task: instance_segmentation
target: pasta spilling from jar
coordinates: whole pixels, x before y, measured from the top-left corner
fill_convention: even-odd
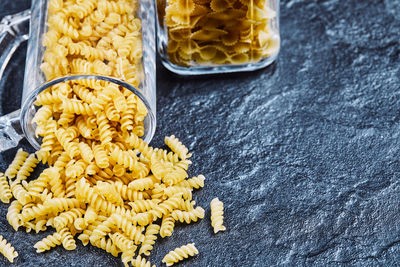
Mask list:
[[[141,21],[136,15],[138,2],[128,0],[108,1],[104,0],[96,1],[92,0],[76,2],[57,0],[50,0],[49,4],[48,19],[48,30],[44,37],[43,45],[46,47],[41,68],[47,80],[74,74],[106,76],[116,78],[138,88],[143,80]],[[132,145],[136,137],[144,135],[144,120],[148,112],[146,107],[140,98],[124,87],[107,81],[92,79],[81,79],[56,84],[39,94],[34,105],[40,106],[33,120],[36,125],[36,135],[43,138],[41,149],[37,154],[40,160],[44,162],[54,163],[61,150],[65,150],[71,158],[75,158],[79,153],[85,155],[82,159],[76,161],[73,165],[85,170],[88,166],[90,174],[95,172],[95,167],[92,163],[91,151],[97,151],[95,159],[98,164],[102,160],[100,155],[109,151],[111,142],[124,148],[124,140]],[[101,168],[106,167],[105,162],[99,164]]]
[[[168,34],[167,54],[170,61],[176,65],[185,66],[253,63],[263,59],[277,54],[280,44],[279,34],[275,30],[277,22],[277,12],[271,7],[270,0],[168,0],[165,7],[160,3],[159,7],[166,10],[158,13],[166,19],[161,23],[165,24]]]
[[[158,236],[165,237],[171,236],[176,222],[191,223],[204,218],[205,211],[192,200],[192,191],[204,186],[205,177],[201,175],[189,178],[187,171],[190,163],[188,149],[175,137],[166,137],[166,143],[172,151],[168,152],[162,149],[155,149],[140,141],[130,149],[124,150],[110,143],[116,153],[104,153],[104,158],[109,165],[103,168],[99,167],[94,159],[92,163],[97,171],[92,174],[85,174],[85,168],[77,163],[82,162],[87,167],[83,160],[83,154],[70,157],[67,151],[62,151],[54,163],[50,163],[48,168],[44,169],[37,179],[27,181],[38,162],[35,154],[29,155],[20,149],[17,153],[14,161],[5,172],[9,175],[0,189],[0,199],[7,204],[14,198],[9,207],[7,215],[8,222],[16,231],[21,227],[25,227],[26,232],[33,231],[37,232],[44,231],[50,226],[56,231],[33,245],[39,254],[58,246],[63,246],[67,251],[76,249],[76,236],[85,246],[89,244],[103,249],[115,256],[120,256],[124,265],[135,264],[151,265],[141,256],[149,256]],[[4,241],[4,248],[1,252],[12,261],[18,254]],[[118,165],[123,171],[122,175],[112,172]]]

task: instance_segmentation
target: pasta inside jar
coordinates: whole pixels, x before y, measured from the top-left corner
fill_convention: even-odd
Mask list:
[[[164,2],[160,0],[158,4],[159,28],[159,50],[165,66],[171,70],[183,74],[194,74],[248,70],[256,69],[270,64],[277,56],[280,46],[280,42],[278,22],[279,12],[279,1],[275,0],[168,0]]]

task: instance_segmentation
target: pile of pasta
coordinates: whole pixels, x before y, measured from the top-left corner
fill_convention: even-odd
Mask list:
[[[172,63],[183,66],[223,64],[242,64],[250,62],[256,62],[263,58],[274,55],[278,52],[280,44],[279,35],[271,29],[271,21],[277,22],[277,13],[270,8],[269,0],[168,0],[165,10],[165,25],[168,31],[168,44],[167,51],[169,59]]]
[[[17,231],[22,225],[27,232],[34,231],[43,231],[52,226],[56,231],[34,245],[38,253],[46,251],[60,244],[67,250],[74,250],[76,246],[75,236],[85,245],[90,244],[103,249],[115,256],[119,255],[126,267],[130,263],[134,266],[151,266],[143,256],[149,256],[158,235],[163,238],[171,236],[176,222],[190,223],[204,217],[204,209],[195,205],[192,195],[193,190],[203,187],[205,178],[201,175],[188,179],[187,170],[190,163],[188,150],[176,137],[165,137],[165,143],[172,149],[171,153],[161,149],[153,149],[147,145],[131,150],[121,151],[120,158],[112,153],[106,157],[110,165],[119,166],[125,171],[122,175],[113,171],[109,168],[105,168],[92,175],[77,170],[74,159],[70,157],[66,151],[62,152],[54,164],[43,170],[37,179],[27,180],[39,161],[34,154],[30,154],[20,149],[4,175],[0,175],[0,199],[7,204],[14,197],[8,210],[7,219],[11,226]],[[178,261],[198,253],[193,244],[172,251],[162,260],[169,266]],[[10,245],[6,256],[11,260],[18,255]],[[141,156],[135,156],[138,151]]]
[[[115,256],[120,256],[125,266],[151,266],[144,256],[149,256],[158,235],[163,238],[171,236],[176,222],[187,223],[195,222],[204,217],[204,209],[197,205],[192,198],[193,190],[204,186],[205,177],[201,175],[189,178],[188,171],[191,155],[186,147],[174,136],[166,137],[165,142],[171,151],[151,147],[140,138],[144,133],[144,120],[147,115],[147,108],[140,99],[127,89],[109,82],[87,79],[58,83],[39,94],[35,102],[38,109],[33,119],[36,129],[36,135],[42,138],[41,149],[34,154],[19,150],[4,175],[0,174],[0,201],[10,204],[6,219],[16,231],[22,226],[27,231],[44,231],[51,227],[56,231],[34,245],[39,254],[61,244],[67,251],[76,249],[76,237],[85,245],[89,244],[101,248]],[[138,88],[143,78],[142,70],[141,23],[135,16],[137,5],[136,1],[120,0],[112,1],[98,0],[77,1],[49,0],[48,31],[44,38],[45,53],[41,69],[48,80],[68,74],[98,74],[115,77]],[[169,266],[198,252],[194,244],[190,243],[168,253],[162,260]],[[212,221],[215,231],[225,230],[223,226],[222,203],[216,202],[211,205]],[[0,237],[0,250],[11,262],[18,254],[6,240]],[[40,161],[47,166],[36,179],[28,178]]]

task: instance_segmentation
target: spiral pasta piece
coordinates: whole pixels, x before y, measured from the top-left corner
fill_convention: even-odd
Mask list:
[[[95,161],[98,167],[103,168],[107,168],[109,165],[109,161],[106,153],[103,147],[99,145],[93,147],[93,150]]]
[[[150,200],[138,200],[131,202],[128,203],[128,204],[131,208],[133,212],[137,213],[141,212],[145,212],[153,209],[157,206],[156,205],[161,201],[157,199],[152,199]]]
[[[111,254],[115,257],[117,257],[120,252],[121,252],[115,245],[112,241],[111,239],[102,238],[95,241],[96,242],[91,242],[91,244],[97,247],[102,249]]]
[[[72,209],[73,208],[78,208],[82,205],[81,204],[77,199],[67,198],[52,198],[45,201],[44,201],[43,205],[48,208],[50,212],[56,213]]]
[[[122,233],[116,232],[117,233],[109,234],[109,235],[114,244],[123,252],[127,252],[130,251],[134,253],[136,249],[136,246],[135,246],[133,241],[132,241],[124,235]]]
[[[9,179],[14,178],[17,174],[19,170],[29,155],[27,152],[23,151],[23,149],[19,149],[16,154],[13,160],[5,172],[5,174]]]
[[[90,240],[93,244],[94,243],[98,240],[107,236],[112,230],[116,225],[115,221],[113,217],[109,217],[109,218],[100,224],[95,228],[90,236]]]
[[[123,199],[126,200],[132,201],[141,200],[144,198],[143,193],[144,192],[140,192],[133,190],[135,189],[130,188],[126,185],[121,182],[118,181],[114,183],[114,185],[116,189]]]
[[[16,176],[17,178],[15,179],[20,180],[26,180],[34,170],[34,169],[39,162],[39,161],[35,156],[35,154],[30,154],[23,164],[19,170]]]
[[[214,229],[214,233],[216,233],[220,231],[225,231],[227,227],[223,226],[223,202],[221,202],[218,198],[214,198],[211,202],[210,204],[211,208],[211,223]]]
[[[67,250],[75,250],[76,248],[76,243],[71,232],[71,231],[66,228],[62,228],[59,232],[60,236],[61,236],[61,240],[63,247]]]
[[[150,211],[155,217],[160,218],[164,215],[166,215],[170,213],[180,205],[181,200],[181,196],[179,195],[177,196],[176,196],[169,198],[156,206],[155,208]]]
[[[141,247],[139,251],[139,255],[143,254],[147,256],[151,255],[150,254],[150,252],[153,248],[153,244],[154,245],[157,238],[157,234],[158,234],[160,230],[160,226],[156,224],[150,224],[147,228],[145,234],[144,240]]]
[[[39,253],[47,251],[54,247],[61,244],[62,243],[61,239],[61,235],[57,232],[53,233],[55,234],[49,235],[36,243],[34,246],[35,249],[36,247],[36,252]]]
[[[165,237],[171,236],[175,225],[175,221],[172,217],[171,215],[167,215],[163,217],[160,230],[160,235],[163,239]]]
[[[188,149],[184,146],[180,140],[173,135],[172,135],[168,137],[165,137],[165,144],[174,152],[183,160],[184,160],[191,157],[191,154],[188,153]]]
[[[73,158],[79,155],[79,148],[77,144],[78,143],[73,142],[73,138],[67,133],[65,129],[59,128],[55,133],[55,135],[60,144],[62,145],[64,149],[68,154],[71,158]]]
[[[205,186],[204,185],[205,177],[202,175],[200,175],[195,177],[189,178],[191,179],[184,180],[177,184],[177,186],[181,186],[193,189],[193,188],[198,189]]]
[[[12,201],[8,209],[7,215],[6,216],[7,220],[12,227],[13,227],[16,232],[21,225],[22,227],[21,216],[21,212],[23,207],[19,201],[17,200],[13,200],[15,201]]]
[[[17,180],[11,183],[11,189],[12,193],[17,200],[23,205],[25,205],[28,203],[32,202],[33,199],[26,189],[22,186],[19,180]]]
[[[157,265],[151,265],[151,263],[144,258],[142,258],[139,254],[135,259],[131,261],[133,267],[154,267]]]
[[[70,210],[59,214],[58,216],[53,219],[53,223],[54,227],[58,230],[61,230],[62,228],[69,227],[73,224],[76,219],[81,218],[84,213],[84,210],[80,208],[74,208]]]
[[[137,226],[126,216],[111,215],[117,227],[123,231],[129,238],[129,239],[134,241],[135,244],[139,244],[143,242],[144,241],[143,228]]]
[[[200,219],[204,218],[204,209],[200,207],[196,207],[196,208],[190,211],[188,211],[174,210],[171,215],[175,219],[173,220],[179,221],[183,223],[184,222],[188,223],[195,222],[200,218]]]
[[[0,171],[0,200],[4,203],[10,203],[10,199],[12,198],[12,194],[9,183],[8,182],[6,177],[3,172],[2,174]]]
[[[189,256],[193,256],[198,254],[199,253],[194,243],[188,243],[190,244],[184,245],[171,251],[166,255],[164,257],[162,260],[163,263],[166,263],[167,266],[171,266],[176,263],[186,258],[189,258]]]
[[[128,184],[128,188],[131,188],[137,191],[141,191],[151,189],[153,188],[154,184],[153,180],[150,178],[142,178],[133,181]]]
[[[14,260],[18,255],[17,251],[15,251],[15,248],[9,243],[7,241],[1,234],[0,237],[0,251],[12,264]]]

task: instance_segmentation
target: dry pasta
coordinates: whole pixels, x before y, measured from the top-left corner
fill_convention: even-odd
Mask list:
[[[161,261],[167,265],[167,266],[171,266],[176,263],[190,256],[193,256],[199,253],[194,243],[190,243],[186,245],[184,245],[171,251],[166,255],[164,257]]]
[[[163,21],[159,22],[166,25],[168,38],[167,51],[168,57],[171,62],[180,66],[185,66],[229,64],[240,64],[256,62],[263,58],[276,54],[279,49],[280,43],[279,35],[273,30],[272,21],[276,19],[277,13],[270,7],[270,1],[261,0],[241,1],[234,2],[223,0],[213,0],[209,1],[193,0],[182,1],[178,0],[169,0],[166,6],[159,5],[159,14]]]
[[[211,201],[210,205],[211,209],[211,223],[214,229],[214,233],[216,233],[220,231],[225,231],[227,227],[223,226],[223,202],[218,199],[219,198],[215,198]]]
[[[7,241],[1,234],[0,237],[0,253],[4,255],[12,264],[15,258],[18,256],[18,253],[16,252],[14,247],[9,243]]]
[[[4,203],[9,203],[11,198],[12,198],[12,194],[9,183],[8,184],[7,177],[3,174],[5,173],[0,173],[0,200]]]
[[[152,265],[139,255],[149,256],[159,233],[161,237],[171,236],[174,228],[175,221],[190,223],[204,217],[204,211],[200,206],[195,207],[195,203],[192,199],[192,190],[203,187],[205,178],[201,175],[188,179],[186,175],[178,180],[171,183],[167,178],[180,170],[187,172],[185,168],[173,165],[180,162],[179,156],[173,152],[149,148],[147,144],[141,143],[138,147],[137,152],[143,155],[138,155],[131,150],[119,149],[126,154],[137,163],[121,166],[130,173],[125,173],[126,178],[122,179],[114,174],[109,167],[97,170],[95,175],[87,179],[84,172],[70,170],[84,163],[83,155],[79,154],[73,160],[66,150],[62,151],[54,161],[54,164],[44,170],[36,180],[26,181],[35,166],[27,161],[22,166],[26,165],[25,170],[20,169],[20,175],[13,183],[18,182],[28,200],[22,199],[18,190],[11,190],[15,200],[11,203],[7,216],[8,221],[17,231],[22,225],[27,232],[34,231],[45,231],[49,225],[57,231],[34,245],[38,253],[46,251],[58,245],[62,245],[67,250],[76,250],[76,242],[74,238],[77,234],[84,245],[90,243],[94,246],[99,247],[115,256],[120,256],[123,265],[146,266]],[[68,128],[64,134],[68,137],[79,134],[79,130]],[[157,169],[162,177],[158,178],[152,172],[150,166],[161,164]],[[111,142],[103,149],[109,153],[113,151],[116,145]],[[113,166],[119,166],[117,161],[110,159],[109,164]],[[144,157],[143,153],[151,153],[150,161]],[[143,169],[147,169],[147,176],[142,178]],[[71,195],[67,192],[69,187],[73,187]],[[161,217],[161,226],[155,223]],[[135,252],[139,244],[140,248],[135,258]],[[141,167],[129,169],[136,164]],[[35,158],[31,154],[30,161]]]
[[[201,175],[189,178],[187,170],[192,162],[188,159],[191,155],[186,147],[175,136],[165,137],[165,143],[173,151],[168,151],[151,147],[139,137],[144,134],[144,119],[147,115],[147,109],[138,97],[122,87],[108,82],[89,79],[65,82],[51,87],[40,94],[34,104],[39,107],[34,119],[37,135],[43,138],[41,148],[34,156],[19,150],[6,172],[10,182],[0,174],[0,200],[10,204],[7,215],[8,222],[16,231],[21,227],[28,232],[38,232],[53,228],[56,232],[33,245],[39,253],[60,245],[69,251],[77,248],[75,236],[85,245],[92,244],[121,259],[124,266],[152,266],[142,255],[150,255],[158,235],[162,237],[172,236],[175,222],[192,222],[204,217],[204,210],[192,200],[194,190],[203,187],[205,178]],[[128,0],[106,1],[69,1],[49,0],[48,31],[44,39],[45,52],[42,70],[48,80],[61,75],[79,73],[100,74],[114,76],[137,87],[141,80],[141,22],[135,17],[137,5]],[[29,177],[39,161],[48,165],[35,180]],[[195,5],[186,7],[195,12],[206,14]],[[188,245],[188,249],[181,248],[189,254],[198,252]],[[11,253],[10,247],[4,246],[6,253]]]

